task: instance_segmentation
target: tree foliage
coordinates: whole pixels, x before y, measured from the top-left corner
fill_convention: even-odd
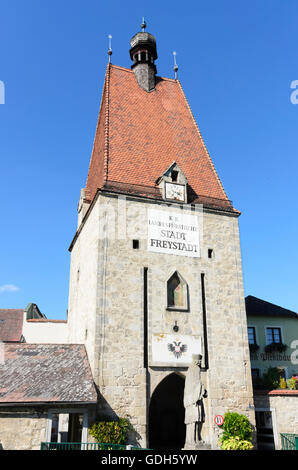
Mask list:
[[[111,421],[100,421],[94,424],[89,431],[90,435],[94,437],[99,443],[106,443],[123,445],[127,443],[127,434],[128,430],[132,428],[130,422],[125,418],[120,418],[119,420]]]

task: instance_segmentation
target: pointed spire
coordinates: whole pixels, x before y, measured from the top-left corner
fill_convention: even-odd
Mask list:
[[[142,25],[141,23],[142,32],[145,32],[145,30],[147,26],[146,22],[145,21],[144,17],[143,16]]]
[[[176,61],[176,53],[174,50],[173,54],[174,58],[174,69],[173,67],[175,75],[175,80],[177,80],[177,76],[178,68]]]
[[[109,47],[108,51],[109,59],[109,63],[111,63],[111,58],[112,52],[111,43],[112,35],[110,34],[108,35],[109,43]]]

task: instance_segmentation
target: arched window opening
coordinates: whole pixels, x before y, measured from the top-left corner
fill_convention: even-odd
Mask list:
[[[167,305],[169,309],[188,310],[189,305],[188,304],[188,288],[187,284],[177,271],[170,277],[167,283]]]

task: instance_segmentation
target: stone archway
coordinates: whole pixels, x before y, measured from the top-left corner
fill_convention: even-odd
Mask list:
[[[184,389],[185,379],[179,375],[172,373],[161,381],[155,390],[150,400],[149,413],[149,447],[152,449],[183,449],[185,441],[185,428],[184,419],[185,411],[183,403]]]

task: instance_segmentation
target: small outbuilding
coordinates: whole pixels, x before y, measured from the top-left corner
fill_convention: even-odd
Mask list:
[[[94,416],[97,400],[97,394],[88,360],[85,346],[80,344],[40,344],[10,343],[1,345],[0,368],[0,444],[2,449],[27,450],[39,449],[41,442],[87,442],[89,420]]]

